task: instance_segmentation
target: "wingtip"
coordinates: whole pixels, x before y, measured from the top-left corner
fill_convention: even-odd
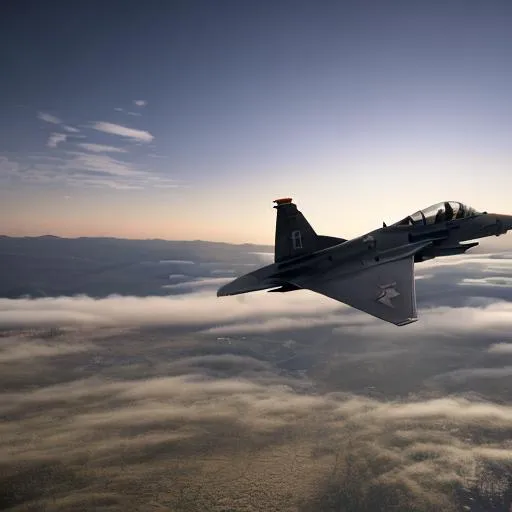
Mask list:
[[[400,327],[414,323],[418,321],[418,317],[412,317],[414,318],[409,318],[401,322],[395,324]]]

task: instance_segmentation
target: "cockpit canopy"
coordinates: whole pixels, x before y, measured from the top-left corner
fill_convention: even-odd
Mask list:
[[[458,202],[450,201],[435,204],[425,209],[418,211],[396,223],[395,225],[428,225],[435,224],[456,219],[460,219],[473,216],[480,213],[473,208]]]

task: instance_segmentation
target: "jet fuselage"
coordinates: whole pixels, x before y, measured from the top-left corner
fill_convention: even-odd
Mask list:
[[[275,262],[236,279],[218,290],[218,296],[233,295],[272,288],[271,292],[288,292],[300,289],[309,289],[346,303],[377,317],[398,325],[405,325],[416,320],[416,308],[413,264],[439,257],[460,254],[475,246],[478,242],[463,243],[490,236],[500,236],[512,228],[512,215],[481,213],[458,202],[444,202],[417,212],[394,224],[376,229],[364,235],[348,240],[317,235],[291,199],[276,200],[278,212],[276,226]],[[403,287],[401,292],[395,289],[399,282]],[[369,296],[375,292],[374,300]],[[395,299],[405,294],[405,298]]]

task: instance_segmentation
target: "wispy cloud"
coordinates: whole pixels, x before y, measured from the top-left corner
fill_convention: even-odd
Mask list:
[[[145,168],[101,153],[78,152],[67,152],[70,157],[60,168],[60,172],[64,171],[68,183],[72,185],[83,185],[97,187],[105,187],[120,190],[139,189],[156,186],[160,184],[166,184],[173,187],[177,186],[176,182],[169,177],[157,175]]]
[[[155,138],[152,134],[147,131],[139,130],[116,124],[108,122],[103,122],[95,122],[92,126],[93,129],[106,133],[123,137],[136,140],[142,142],[150,142]]]
[[[93,174],[97,176],[108,176],[135,177],[143,178],[148,176],[146,172],[137,169],[134,165],[111,157],[107,155],[99,154],[93,154],[81,152],[67,152],[72,158],[66,162],[66,167],[68,170],[81,171],[90,171],[89,174]]]
[[[145,188],[141,183],[140,185],[124,181],[109,179],[83,179],[77,180],[74,184],[79,185],[86,185],[92,187],[106,188],[110,188],[116,190],[141,190]]]
[[[147,106],[148,103],[147,100],[134,100],[134,104],[139,107],[143,107]]]
[[[5,327],[41,325],[74,325],[87,324],[100,326],[167,325],[175,325],[204,327],[241,322],[246,323],[248,319],[297,318],[317,317],[321,311],[323,315],[340,309],[340,304],[325,298],[307,294],[286,298],[256,295],[248,298],[242,303],[235,298],[231,300],[219,300],[210,292],[171,297],[111,297],[99,300],[83,296],[71,298],[64,297],[33,300],[25,299],[12,300],[8,299],[0,299],[0,325]],[[342,304],[341,309],[348,310]]]
[[[120,107],[116,107],[114,110],[118,112],[121,112],[127,115],[139,117],[142,115],[140,112],[137,112],[129,111],[125,109]]]
[[[67,125],[62,125],[62,129],[70,133],[79,133],[80,131],[80,130],[74,127]]]
[[[88,151],[95,153],[125,153],[128,151],[125,149],[113,146],[100,144],[90,143],[80,143],[77,145]]]
[[[481,331],[492,325],[496,333],[508,331],[512,325],[511,306],[505,302],[497,302],[490,306],[470,308],[434,308],[421,311],[421,321],[406,329],[396,329],[342,304],[311,292],[302,291],[293,296],[282,297],[275,294],[255,293],[242,298],[232,297],[220,300],[211,292],[203,292],[171,297],[111,297],[97,300],[87,297],[41,299],[37,300],[16,300],[0,299],[0,326],[52,325],[56,322],[68,325],[87,323],[98,325],[195,325],[201,328],[214,328],[215,333],[233,333],[256,332],[289,329],[307,329],[315,325],[344,326],[332,329],[335,334],[373,336],[376,332],[382,337],[390,336],[395,340],[408,339],[442,331],[450,336],[466,334],[471,324],[471,331]],[[191,289],[220,284],[227,278],[203,278],[179,286]],[[111,179],[106,176],[91,179]]]
[[[63,122],[59,118],[50,114],[42,112],[38,112],[38,116],[37,114],[38,119],[39,119],[48,123],[55,124],[60,124]]]
[[[33,360],[37,358],[53,357],[66,354],[71,354],[91,350],[92,345],[88,343],[81,344],[51,343],[46,342],[25,340],[18,337],[7,337],[2,340],[2,347],[0,350],[0,363],[9,363],[24,360]]]
[[[125,142],[131,142],[130,147],[115,144],[88,142],[80,142],[76,139],[85,138],[80,129],[66,123],[60,118],[47,112],[39,111],[36,118],[50,124],[55,131],[49,130],[46,135],[46,147],[53,150],[60,149],[63,143],[73,141],[77,151],[61,151],[59,155],[47,155],[43,154],[21,155],[17,159],[0,157],[0,178],[2,185],[8,182],[45,183],[57,183],[73,187],[100,187],[121,190],[151,188],[173,188],[185,186],[164,173],[156,172],[140,158],[142,156],[139,150],[137,162],[130,161],[129,150],[134,145],[141,146],[150,142],[155,138],[150,132],[114,123],[99,121],[84,125],[99,132],[125,138]],[[115,109],[130,115],[141,115],[136,112],[131,113],[119,108]],[[150,150],[154,150],[153,144]],[[112,157],[118,154],[118,158]]]
[[[67,134],[57,133],[52,133],[49,138],[47,142],[47,147],[53,148],[57,147],[59,143],[65,142],[67,138]]]
[[[154,188],[175,188],[182,185],[171,177],[157,173],[143,166],[112,157],[105,153],[78,151],[63,151],[59,157],[39,156],[28,156],[25,164],[21,165],[4,157],[0,157],[0,181],[15,180],[31,183],[53,182],[73,187],[98,187],[119,190]],[[53,148],[62,141],[64,134],[58,134],[49,143]]]
[[[192,291],[218,287],[232,280],[232,278],[217,278],[211,277],[213,278],[203,278],[195,279],[181,283],[168,284],[163,286],[163,288],[184,291],[190,290]]]
[[[48,123],[61,125],[61,129],[69,133],[79,133],[80,130],[72,126],[66,124],[59,118],[51,114],[43,112],[38,112],[37,117],[41,120]]]
[[[512,343],[497,343],[493,344],[489,347],[488,352],[498,354],[511,354],[512,356]]]

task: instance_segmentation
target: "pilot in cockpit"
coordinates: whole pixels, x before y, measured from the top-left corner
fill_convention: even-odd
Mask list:
[[[445,222],[452,220],[454,213],[454,211],[452,207],[449,202],[445,202],[444,204],[444,208],[442,208],[438,209],[436,216],[434,221],[436,224],[444,221]]]
[[[449,202],[446,202],[444,203],[445,207],[445,221],[449,221],[452,220],[454,215],[454,211],[452,207]]]

